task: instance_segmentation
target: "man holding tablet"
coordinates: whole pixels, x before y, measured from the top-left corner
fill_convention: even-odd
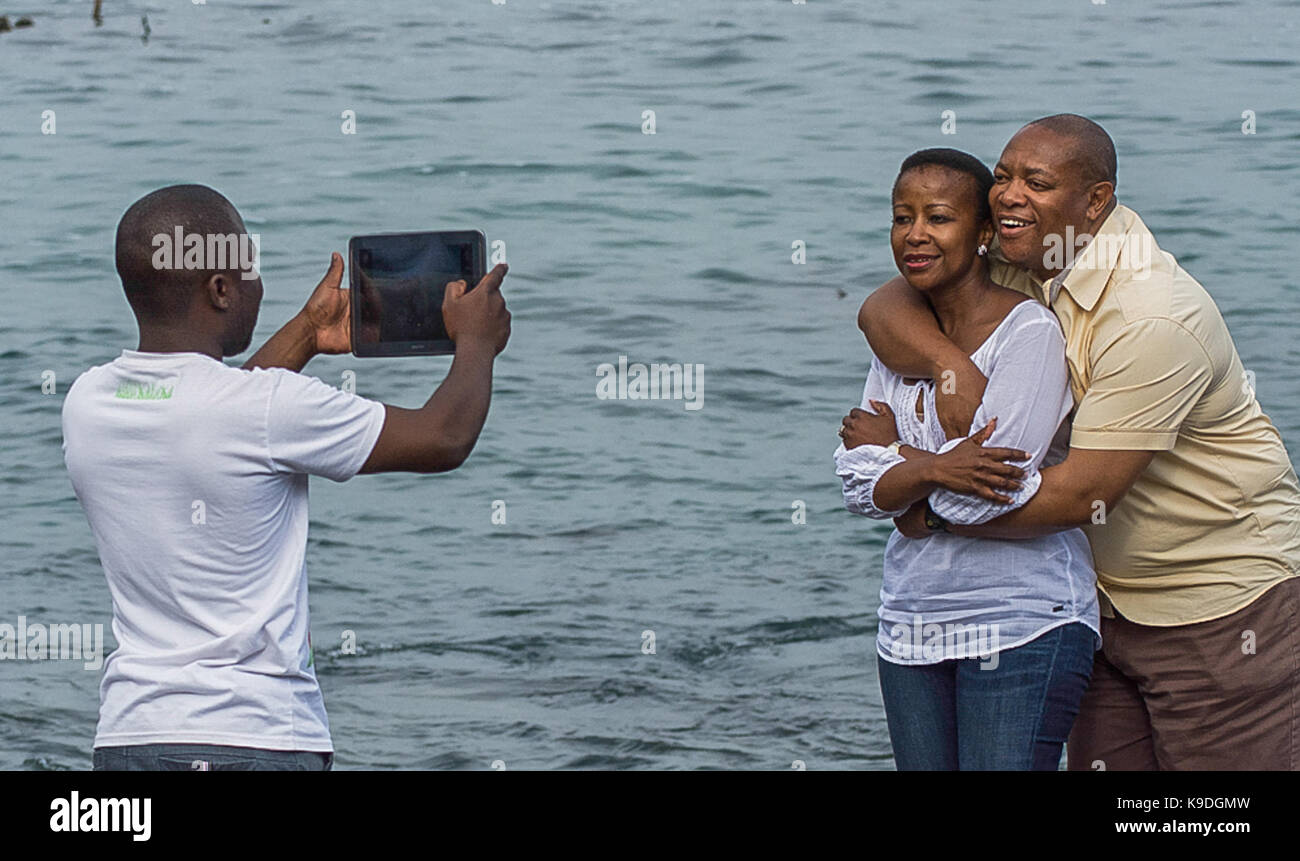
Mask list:
[[[305,566],[308,474],[343,482],[359,472],[438,472],[458,468],[473,449],[488,412],[494,360],[510,338],[510,317],[499,289],[507,267],[499,265],[470,290],[464,280],[447,284],[440,311],[456,355],[447,376],[421,409],[405,409],[358,397],[297,373],[313,355],[352,349],[349,291],[339,289],[344,261],[338,253],[305,307],[240,369],[221,361],[249,347],[262,296],[262,282],[250,265],[210,253],[225,239],[248,237],[234,205],[209,187],[184,185],[159,189],[133,204],[122,217],[116,236],[116,267],[140,329],[139,347],[82,374],[67,393],[63,410],[64,453],[71,480],[92,528],[113,601],[117,648],[105,662],[94,754],[95,770],[330,769],[333,746],[311,655]],[[183,238],[186,253],[159,257],[159,236]]]

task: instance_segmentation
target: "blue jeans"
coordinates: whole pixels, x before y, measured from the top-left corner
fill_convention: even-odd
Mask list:
[[[1058,770],[1061,754],[1092,672],[1096,634],[1083,623],[1070,623],[1053,629],[1020,646],[999,652],[996,667],[981,658],[956,659],[928,665],[901,665],[878,658],[879,677],[896,767],[901,770]]]
[[[95,748],[93,752],[93,771],[206,771],[229,770],[252,771],[329,771],[332,767],[333,753],[268,750],[220,745],[167,743]]]

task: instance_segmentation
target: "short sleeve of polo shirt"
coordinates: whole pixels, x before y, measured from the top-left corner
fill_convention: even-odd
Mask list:
[[[340,483],[352,477],[361,469],[370,454],[383,428],[386,411],[382,403],[341,391],[314,378],[280,369],[270,369],[275,376],[268,405],[267,442],[273,467],[280,472],[303,473],[322,476]]]
[[[1107,450],[1169,450],[1174,447],[1181,426],[1215,377],[1210,356],[1194,334],[1174,320],[1166,318],[1144,318],[1125,325],[1092,362],[1091,381],[1075,412],[1070,447]]]

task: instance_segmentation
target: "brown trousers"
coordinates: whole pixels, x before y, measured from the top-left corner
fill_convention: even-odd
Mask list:
[[[1272,587],[1245,608],[1220,619],[1174,627],[1145,626],[1120,617],[1101,620],[1103,648],[1095,654],[1093,673],[1067,744],[1069,770],[1300,770],[1300,577],[1289,578]]]

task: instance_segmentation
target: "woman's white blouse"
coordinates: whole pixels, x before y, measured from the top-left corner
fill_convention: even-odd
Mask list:
[[[1057,626],[1081,621],[1100,636],[1095,578],[1089,544],[1078,528],[1030,539],[1015,540],[963,537],[942,532],[911,540],[894,530],[886,546],[876,649],[882,658],[903,664],[929,664],[957,658],[990,658],[1000,650],[1017,647]],[[933,511],[953,523],[980,524],[1025,504],[1041,486],[1039,467],[1059,463],[1067,453],[1072,403],[1062,333],[1054,313],[1031,299],[1016,305],[971,358],[989,380],[969,433],[976,431],[996,415],[999,424],[985,446],[1016,448],[1032,454],[1023,487],[1008,505],[940,489],[929,496]],[[965,439],[947,440],[936,416],[934,382],[925,380],[909,384],[874,358],[863,394],[862,409],[872,412],[871,399],[888,403],[895,414],[901,443],[926,451],[945,452]],[[864,445],[847,451],[841,443],[834,456],[848,510],[882,520],[904,513],[879,509],[874,502],[874,487],[882,474],[905,459],[880,446]],[[917,398],[923,399],[923,418],[916,417]]]

